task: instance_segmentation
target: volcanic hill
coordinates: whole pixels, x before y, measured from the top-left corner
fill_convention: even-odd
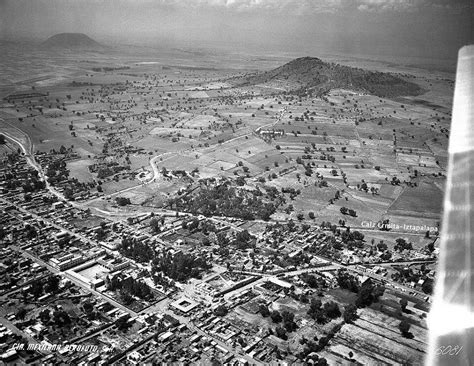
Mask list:
[[[286,85],[286,89],[301,95],[305,94],[320,95],[327,93],[332,89],[339,88],[365,92],[382,97],[395,97],[400,96],[419,95],[425,91],[417,84],[410,82],[399,76],[389,73],[377,72],[325,62],[318,58],[310,57],[304,57],[295,59],[284,65],[270,71],[259,73],[246,75],[232,82],[238,86],[261,85]]]
[[[86,35],[81,33],[60,33],[52,36],[42,43],[43,46],[49,48],[77,49],[79,48],[84,49],[90,49],[99,50],[105,48],[97,42]]]

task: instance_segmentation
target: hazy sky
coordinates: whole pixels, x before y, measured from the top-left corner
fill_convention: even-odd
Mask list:
[[[455,57],[459,46],[474,42],[473,16],[474,12],[474,0],[0,0],[0,38],[33,37],[43,39],[60,32],[83,32],[99,41],[123,40],[130,42],[159,44],[165,42],[181,45],[185,43],[194,47],[218,45],[238,49],[250,48],[270,51],[307,52],[313,55],[319,52],[342,52],[360,54],[385,54],[448,58]]]

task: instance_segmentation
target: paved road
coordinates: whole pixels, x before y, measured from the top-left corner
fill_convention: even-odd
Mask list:
[[[35,169],[38,173],[41,179],[45,182],[46,188],[49,192],[57,197],[61,200],[66,201],[65,197],[52,186],[50,185],[44,172],[41,166],[36,161],[34,157],[34,146],[29,135],[20,130],[16,127],[12,126],[26,137],[27,142],[26,146],[20,139],[14,136],[7,132],[2,132],[6,138],[19,145],[25,156],[27,163]],[[70,202],[74,207],[80,207],[76,203]]]
[[[372,232],[389,233],[394,234],[392,233],[403,235],[419,236],[423,236],[423,238],[426,234],[426,231],[415,232],[409,231],[394,230],[392,229],[389,231],[383,231],[377,228],[370,228],[359,226],[350,226],[351,230],[356,230],[362,232]]]
[[[413,292],[423,298],[427,297],[431,298],[426,294],[407,286],[398,283],[377,274],[366,271],[359,269],[354,266],[346,266],[335,262],[331,262],[331,264],[338,268],[345,269],[356,273],[360,275],[367,276],[392,287],[393,289],[400,290],[403,292]],[[315,256],[323,260],[328,260],[321,257]]]
[[[436,258],[431,260],[423,260],[405,261],[400,262],[398,261],[386,262],[380,263],[368,264],[366,263],[362,265],[366,266],[368,265],[373,266],[383,266],[402,265],[406,265],[408,266],[418,264],[430,264],[435,263],[437,262]]]
[[[420,297],[431,299],[431,296],[405,285],[392,281],[389,279],[374,273],[368,271],[369,267],[365,270],[359,269],[354,266],[358,264],[350,265],[343,265],[336,262],[329,261],[328,259],[315,255],[313,256],[322,261],[327,262],[326,266],[308,268],[283,272],[276,274],[247,272],[251,274],[262,276],[262,278],[248,285],[226,294],[224,297],[227,298],[236,293],[242,292],[246,289],[250,288],[258,283],[268,280],[268,278],[280,278],[277,276],[294,276],[306,273],[316,272],[333,271],[340,269],[351,271],[359,275],[370,277],[389,286],[393,289],[403,292],[414,293]],[[404,265],[430,263],[435,262],[417,261],[411,262],[394,262],[384,264],[386,265],[393,265],[397,264]],[[383,265],[381,264],[373,264],[376,265]]]

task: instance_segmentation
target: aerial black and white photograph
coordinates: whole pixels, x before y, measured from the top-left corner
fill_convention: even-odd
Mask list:
[[[474,365],[474,200],[474,88],[474,2],[465,0],[0,0],[0,365],[429,365]]]

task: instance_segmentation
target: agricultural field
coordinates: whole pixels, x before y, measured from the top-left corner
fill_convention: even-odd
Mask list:
[[[442,97],[442,87],[448,95],[453,86],[452,80],[440,71],[433,74],[414,68],[409,81],[420,86],[421,95],[383,96],[339,86],[331,88],[322,96],[284,94],[281,89],[288,90],[302,82],[293,76],[291,67],[313,67],[309,59],[294,60],[278,70],[288,79],[287,86],[275,81],[264,72],[253,80],[250,76],[254,70],[227,60],[220,68],[203,68],[206,58],[194,59],[194,65],[173,65],[167,53],[153,61],[137,61],[124,55],[113,61],[92,52],[76,64],[71,58],[63,60],[61,78],[46,73],[39,79],[23,78],[23,89],[33,89],[38,97],[4,100],[1,125],[18,139],[29,140],[35,152],[54,154],[63,146],[76,154],[73,159],[66,159],[69,178],[97,187],[98,198],[92,195],[92,206],[116,210],[100,196],[117,196],[122,193],[136,205],[163,207],[180,191],[197,189],[200,180],[221,177],[233,182],[238,179],[248,189],[294,190],[296,194],[284,194],[271,217],[276,221],[294,219],[312,222],[345,220],[350,226],[361,227],[363,221],[377,222],[391,217],[439,221],[446,163],[446,150],[450,116],[450,99]],[[261,61],[268,69],[283,63],[281,58],[267,59]],[[356,211],[356,216],[340,215],[343,206]],[[393,65],[384,65],[389,71],[396,72]],[[311,211],[316,219],[307,219]],[[384,67],[383,61],[377,67]]]

